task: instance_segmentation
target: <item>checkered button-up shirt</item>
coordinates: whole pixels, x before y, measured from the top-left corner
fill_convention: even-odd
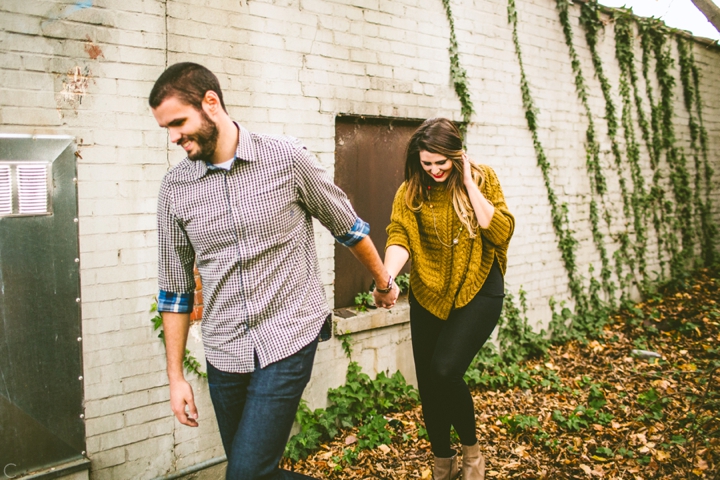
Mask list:
[[[347,198],[302,144],[293,138],[254,134],[239,126],[239,141],[236,156],[229,170],[212,168],[202,161],[184,160],[166,174],[161,184],[158,205],[160,311],[186,313],[192,310],[195,285],[192,265],[196,263],[202,280],[204,306],[202,328],[206,359],[221,371],[246,373],[255,370],[255,354],[261,367],[290,356],[315,339],[330,312],[320,278],[312,222],[314,216],[343,244],[352,246],[369,233],[369,226],[357,217]]]

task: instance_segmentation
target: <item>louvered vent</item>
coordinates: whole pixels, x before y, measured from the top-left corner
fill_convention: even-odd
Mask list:
[[[48,212],[48,197],[47,164],[26,164],[17,166],[18,200],[18,212],[21,215],[34,214],[43,214]]]
[[[0,215],[8,215],[12,214],[12,179],[10,169],[10,167],[6,165],[0,165]]]
[[[51,170],[51,164],[35,162],[6,162],[0,161],[0,216],[24,216],[45,215],[51,213],[51,196],[49,179]]]

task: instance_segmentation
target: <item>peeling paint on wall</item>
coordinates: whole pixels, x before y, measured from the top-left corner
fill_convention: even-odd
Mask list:
[[[100,47],[94,43],[89,36],[86,36],[87,42],[84,47],[85,51],[89,56],[93,60],[94,60],[100,57],[105,57]]]
[[[88,67],[81,68],[80,66],[76,66],[68,72],[62,83],[62,87],[57,97],[58,109],[65,108],[71,108],[75,110],[82,104],[83,97],[87,94],[88,88],[92,80],[91,73]]]

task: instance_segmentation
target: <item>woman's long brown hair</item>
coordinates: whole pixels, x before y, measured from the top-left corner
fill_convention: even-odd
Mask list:
[[[452,162],[452,168],[446,181],[447,188],[451,195],[454,209],[460,220],[467,229],[471,238],[476,236],[478,225],[477,219],[463,182],[463,146],[461,134],[453,122],[445,118],[433,118],[427,120],[415,131],[410,140],[406,152],[405,179],[407,187],[405,197],[406,204],[411,211],[418,212],[427,198],[428,187],[438,184],[423,170],[420,161],[420,151],[426,151],[444,156]],[[483,171],[475,164],[471,163],[471,168],[473,179],[482,188],[484,181]]]

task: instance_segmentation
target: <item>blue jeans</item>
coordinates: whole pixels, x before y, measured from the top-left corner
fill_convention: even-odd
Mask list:
[[[302,393],[310,378],[318,340],[316,339],[293,355],[263,368],[256,367],[255,371],[250,373],[231,373],[220,371],[208,363],[207,368],[209,388],[223,444],[228,460],[226,480],[255,480],[308,479],[312,477],[280,469],[279,464],[292,427]]]

